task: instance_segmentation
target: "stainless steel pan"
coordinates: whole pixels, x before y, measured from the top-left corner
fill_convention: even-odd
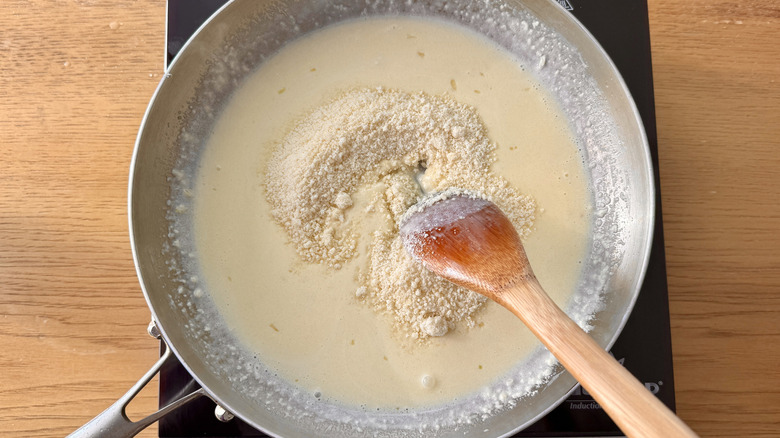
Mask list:
[[[647,264],[653,226],[654,199],[651,162],[643,128],[631,98],[616,69],[592,36],[553,0],[491,2],[459,0],[410,2],[298,0],[286,3],[248,0],[228,3],[199,30],[173,62],[152,99],[139,132],[132,164],[129,197],[130,230],[138,275],[156,326],[170,350],[126,396],[74,435],[131,436],[169,410],[203,394],[211,398],[223,408],[271,435],[289,437],[334,436],[460,436],[509,435],[535,421],[562,401],[575,385],[575,380],[560,368],[534,393],[520,399],[514,407],[484,414],[474,413],[458,421],[435,409],[420,415],[353,412],[338,406],[315,405],[286,383],[265,372],[261,364],[245,354],[208,298],[193,296],[194,281],[187,246],[187,221],[175,213],[177,200],[188,198],[202,145],[222,105],[243,78],[288,41],[329,24],[358,17],[400,14],[434,17],[463,25],[484,34],[514,53],[556,97],[569,118],[583,152],[595,205],[591,244],[576,297],[600,305],[591,323],[591,334],[605,349],[611,347],[633,307]],[[173,353],[203,388],[148,418],[133,424],[124,415],[124,406]],[[529,361],[533,364],[550,360],[547,352],[540,348]],[[570,305],[568,313],[594,311]]]

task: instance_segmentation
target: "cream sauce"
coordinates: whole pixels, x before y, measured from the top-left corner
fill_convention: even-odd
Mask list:
[[[288,45],[262,65],[233,96],[218,121],[201,159],[195,198],[195,236],[198,259],[207,288],[232,330],[263,362],[281,376],[322,397],[348,404],[391,409],[420,407],[464,397],[505,374],[539,344],[530,332],[510,312],[491,302],[477,315],[478,327],[459,329],[421,345],[398,336],[387,316],[381,316],[355,298],[357,272],[365,263],[366,251],[338,271],[300,262],[282,229],[272,221],[263,188],[263,174],[273,148],[299,118],[346,89],[381,86],[410,92],[445,93],[477,109],[497,146],[495,170],[523,192],[534,197],[539,208],[533,232],[524,243],[530,260],[542,284],[560,306],[565,306],[577,283],[589,228],[589,201],[582,161],[564,117],[528,73],[507,53],[476,34],[439,22],[405,18],[358,20],[323,29]],[[357,197],[352,212],[360,212],[368,197]],[[368,217],[363,223],[367,228],[383,225]]]

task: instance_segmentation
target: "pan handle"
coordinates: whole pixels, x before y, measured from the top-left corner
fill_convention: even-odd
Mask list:
[[[138,421],[133,422],[126,415],[126,407],[132,400],[160,370],[166,363],[175,357],[169,347],[163,342],[165,346],[165,351],[161,357],[143,377],[123,396],[108,408],[68,436],[70,438],[115,437],[123,438],[132,437],[173,410],[191,401],[208,394],[201,388],[172,402],[156,412]]]

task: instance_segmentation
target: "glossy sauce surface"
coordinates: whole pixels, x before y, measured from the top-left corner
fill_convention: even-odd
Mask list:
[[[354,21],[327,28],[289,44],[246,80],[223,111],[201,159],[195,203],[195,227],[198,258],[208,291],[239,338],[270,368],[316,395],[349,404],[390,409],[413,408],[463,397],[502,377],[539,343],[514,315],[490,301],[476,316],[477,328],[462,327],[422,344],[399,336],[386,316],[379,314],[355,298],[357,272],[365,265],[365,241],[361,241],[360,254],[339,270],[301,262],[280,226],[271,219],[263,188],[264,172],[275,144],[306,114],[346,90],[364,87],[384,87],[405,91],[447,95],[476,108],[497,146],[494,170],[538,203],[533,233],[523,242],[538,278],[559,306],[565,307],[577,281],[589,227],[589,200],[581,158],[564,118],[534,80],[511,56],[477,35],[441,22],[395,18]],[[364,236],[389,224],[365,212],[373,187],[363,187],[347,217],[360,222]]]

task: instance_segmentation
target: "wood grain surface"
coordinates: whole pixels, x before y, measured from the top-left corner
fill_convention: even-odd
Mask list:
[[[156,342],[144,333],[150,316],[135,275],[127,229],[126,194],[130,158],[139,123],[163,71],[165,1],[3,0],[0,4],[0,345],[0,434],[7,436],[64,436],[119,398],[157,358]],[[702,436],[780,437],[780,147],[780,3],[773,0],[649,0],[650,15],[676,384],[679,415]],[[157,402],[154,390],[144,392],[130,408],[131,416],[152,411]],[[155,427],[141,436],[157,436]]]

